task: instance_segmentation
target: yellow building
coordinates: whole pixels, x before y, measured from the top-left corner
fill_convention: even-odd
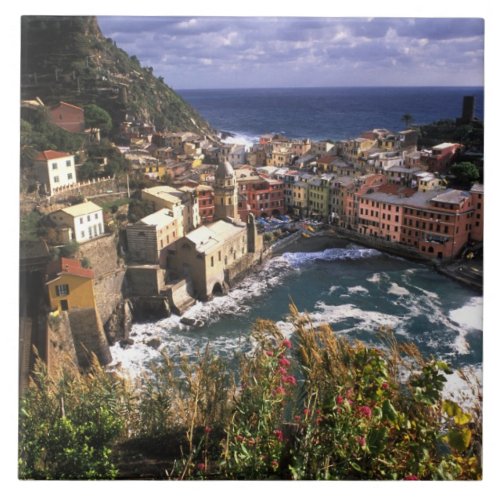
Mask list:
[[[76,309],[85,309],[89,308],[96,309],[93,284],[93,280],[94,274],[92,270],[83,268],[77,260],[73,259],[61,258],[57,261],[54,261],[49,264],[47,286],[51,310],[53,311],[57,310],[62,311]]]
[[[296,181],[292,186],[292,190],[291,203],[293,208],[294,214],[302,216],[302,215],[306,215],[308,206],[309,194],[309,186],[306,182],[302,181]]]
[[[318,215],[322,217],[327,218],[329,214],[330,186],[328,180],[320,178],[313,178],[308,183],[309,188],[308,203],[309,214]]]

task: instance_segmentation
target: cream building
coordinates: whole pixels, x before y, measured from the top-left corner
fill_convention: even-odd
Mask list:
[[[158,264],[164,268],[166,264],[166,247],[174,242],[181,236],[178,231],[176,220],[170,215],[169,209],[160,209],[160,210],[142,219],[136,223],[128,225],[126,229],[128,249],[128,256],[131,261],[149,264]]]
[[[102,208],[94,203],[89,201],[62,209],[56,211],[49,214],[49,218],[55,223],[57,227],[67,230],[66,237],[61,241],[66,243],[72,240],[82,243],[98,237],[105,233],[104,228],[103,215]]]
[[[235,172],[231,164],[227,161],[226,161],[218,166],[215,173],[214,190],[215,219],[221,219],[230,218],[235,220],[239,220],[238,213],[238,192]]]

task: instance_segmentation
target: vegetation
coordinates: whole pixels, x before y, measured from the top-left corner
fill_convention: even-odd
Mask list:
[[[91,128],[98,128],[105,134],[110,132],[113,125],[111,117],[107,111],[98,106],[94,104],[89,104],[84,107],[85,123],[86,127]]]
[[[141,219],[155,212],[154,204],[152,202],[138,199],[132,199],[129,204],[128,211],[128,220],[132,223],[138,222]]]
[[[115,374],[105,372],[96,366],[86,375],[69,376],[67,370],[52,379],[39,367],[28,394],[21,403],[20,474],[22,478],[152,477],[178,479],[287,479],[396,480],[481,479],[481,394],[478,388],[467,410],[456,402],[443,398],[444,374],[451,372],[445,362],[433,359],[424,360],[413,344],[396,344],[391,334],[383,334],[384,348],[376,348],[357,342],[353,344],[335,335],[328,326],[315,327],[292,306],[291,310],[296,330],[293,341],[284,338],[274,323],[260,320],[251,334],[255,343],[252,353],[241,357],[239,371],[233,376],[224,362],[206,350],[195,364],[184,359],[176,366],[167,356],[149,372],[137,378],[134,386],[128,385]]]
[[[471,185],[479,180],[481,176],[480,171],[474,163],[468,162],[462,162],[451,165],[449,172],[455,178],[454,182],[456,185],[465,189],[470,189]]]
[[[458,125],[455,120],[439,120],[439,121],[426,125],[419,126],[419,135],[418,142],[419,148],[430,148],[438,144],[445,142],[454,142],[462,144],[468,150],[478,152],[483,152],[484,148],[484,128],[482,122],[472,122],[468,124]]]
[[[401,122],[402,120],[407,128],[411,123],[413,121],[413,117],[411,114],[407,113],[406,113],[402,115]]]

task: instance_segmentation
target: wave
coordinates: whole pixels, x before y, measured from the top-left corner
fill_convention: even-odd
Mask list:
[[[259,136],[245,133],[241,132],[230,132],[232,135],[226,137],[221,141],[226,144],[232,144],[245,145],[246,147],[250,147],[259,142]]]
[[[383,255],[378,250],[363,248],[331,248],[318,252],[305,252],[285,253],[281,255],[288,263],[294,267],[299,267],[305,264],[318,261],[324,261],[329,262],[339,260],[355,260],[368,258]]]

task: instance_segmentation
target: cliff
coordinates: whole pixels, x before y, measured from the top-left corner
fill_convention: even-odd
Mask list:
[[[95,17],[71,16],[23,16],[21,30],[21,99],[32,99],[38,95],[47,106],[63,101],[82,106],[93,103],[98,105],[110,113],[115,129],[121,121],[132,117],[142,122],[153,123],[158,130],[187,131],[210,135],[214,132],[205,120],[177,94],[160,79],[153,75],[153,68],[143,68],[135,57],[130,57],[110,39],[103,36]]]

